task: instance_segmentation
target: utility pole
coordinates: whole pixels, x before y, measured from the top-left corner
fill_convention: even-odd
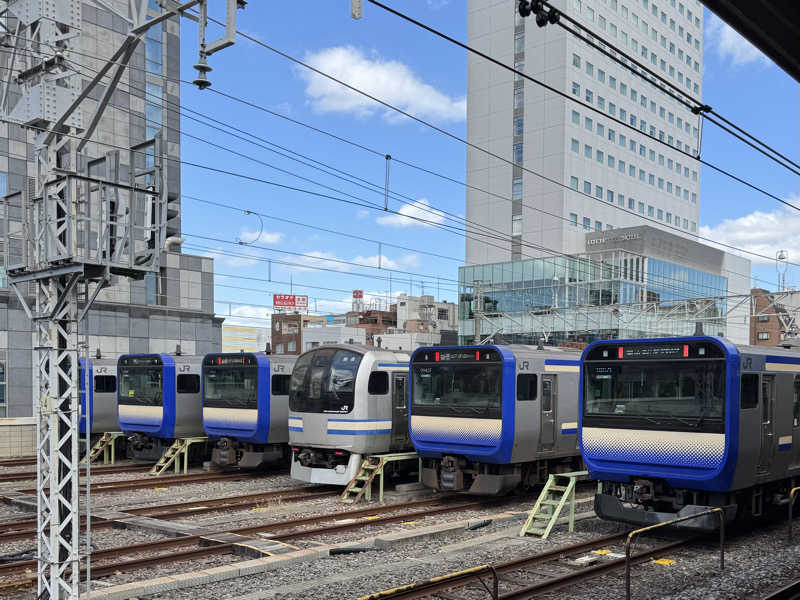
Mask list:
[[[37,423],[37,517],[38,599],[78,600],[81,561],[89,562],[91,546],[87,533],[86,556],[80,555],[79,456],[79,354],[89,352],[85,317],[95,299],[113,276],[137,279],[159,271],[170,218],[161,135],[129,148],[126,166],[117,151],[93,159],[83,154],[128,64],[148,29],[176,16],[198,20],[199,41],[196,84],[202,89],[209,86],[207,56],[234,43],[237,9],[243,7],[241,0],[227,0],[225,34],[215,41],[206,41],[206,0],[160,0],[161,15],[147,20],[148,0],[127,0],[127,14],[117,15],[129,24],[127,37],[87,85],[71,65],[73,48],[80,48],[82,1],[78,0],[11,0],[0,7],[1,15],[15,24],[13,30],[0,35],[13,50],[7,78],[0,82],[0,118],[5,122],[33,128],[38,132],[35,151],[37,170],[34,185],[8,196],[7,201],[21,209],[23,230],[9,235],[9,244],[18,249],[8,264],[8,283],[36,328],[38,391],[34,393],[33,408]],[[96,90],[102,90],[92,115],[84,122],[82,104]],[[93,0],[105,10],[114,10],[105,2]]]

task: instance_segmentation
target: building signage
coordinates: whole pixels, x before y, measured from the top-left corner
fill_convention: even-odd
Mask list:
[[[621,235],[610,236],[588,239],[587,242],[588,245],[597,245],[606,243],[611,242],[630,241],[632,240],[641,239],[641,233],[629,233]]]
[[[353,299],[363,299],[363,294],[364,294],[363,290],[353,290],[353,291],[352,295]]]
[[[306,309],[308,308],[308,296],[302,295],[280,294],[273,294],[273,306],[277,308],[283,308]]]

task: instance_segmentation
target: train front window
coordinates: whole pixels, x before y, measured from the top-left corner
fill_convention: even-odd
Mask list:
[[[412,414],[424,416],[452,416],[499,418],[501,414],[501,365],[479,364],[428,364],[413,366]]]
[[[203,407],[214,408],[257,409],[257,366],[205,366],[204,370]]]
[[[348,350],[332,348],[324,348],[306,353],[299,358],[295,364],[290,381],[289,398],[290,411],[299,412],[345,414],[353,410],[355,383],[362,354]]]
[[[603,425],[602,421],[593,424],[592,417],[605,418],[606,424],[610,418],[619,422],[628,420],[630,425],[651,428],[668,428],[708,430],[722,430],[725,400],[725,362],[720,360],[693,360],[689,362],[676,361],[636,362],[609,364],[584,363],[585,379],[584,410],[585,424]]]
[[[119,387],[119,405],[162,406],[162,366],[121,366],[118,373]]]

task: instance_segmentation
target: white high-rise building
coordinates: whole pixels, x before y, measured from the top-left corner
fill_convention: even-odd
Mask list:
[[[555,24],[538,28],[534,17],[523,19],[517,14],[517,0],[469,0],[468,42],[473,47],[600,110],[600,115],[474,55],[468,54],[468,141],[567,186],[562,187],[468,146],[466,216],[476,226],[470,227],[466,245],[466,264],[487,264],[545,255],[529,245],[570,253],[585,251],[585,232],[648,224],[689,237],[696,237],[699,211],[699,164],[681,152],[697,155],[699,117],[655,85],[634,74]],[[695,99],[702,99],[702,63],[703,8],[697,0],[551,0],[555,6],[596,34],[628,53]],[[504,240],[482,238],[474,229],[481,224],[503,233]],[[612,117],[625,121],[636,130],[614,123]]]

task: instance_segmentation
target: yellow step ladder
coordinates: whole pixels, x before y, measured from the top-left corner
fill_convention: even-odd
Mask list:
[[[115,445],[116,439],[124,435],[122,432],[105,432],[98,441],[94,444],[90,450],[88,458],[90,463],[96,462],[102,453],[103,456],[103,464],[115,464]],[[86,456],[80,461],[84,465],[87,461]]]
[[[420,460],[415,452],[377,455],[370,455],[365,457],[357,474],[346,486],[341,495],[341,502],[346,503],[358,503],[364,496],[367,501],[371,500],[372,484],[375,478],[379,476],[379,501],[383,503],[384,491],[384,467],[391,462],[398,462],[408,460]],[[421,467],[419,471],[421,478]]]
[[[573,472],[554,474],[550,474],[545,485],[520,532],[520,537],[530,534],[539,535],[543,540],[548,537],[566,503],[569,502],[569,532],[574,531],[575,489],[578,481],[588,480],[588,471]]]
[[[174,463],[175,465],[175,473],[179,473],[181,464],[180,457],[183,456],[183,472],[185,475],[188,471],[188,462],[189,450],[192,444],[207,442],[208,437],[194,437],[190,438],[180,438],[176,439],[150,471],[150,475],[159,476],[165,471]]]

